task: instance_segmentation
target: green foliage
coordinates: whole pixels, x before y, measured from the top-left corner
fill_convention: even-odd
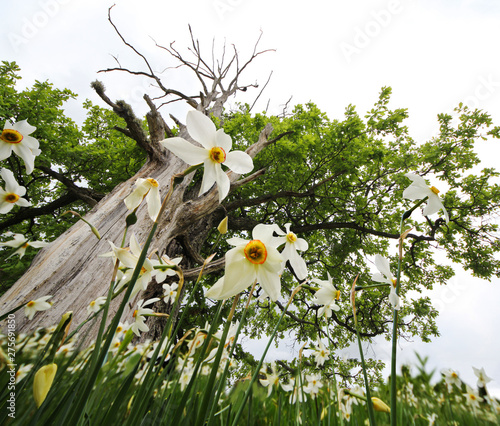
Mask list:
[[[73,217],[60,215],[70,209],[83,214],[119,183],[134,175],[144,162],[146,157],[133,141],[114,129],[125,125],[112,111],[94,105],[88,100],[82,105],[87,111],[87,118],[81,128],[65,114],[65,101],[76,98],[76,94],[66,89],[55,89],[51,83],[36,81],[31,88],[19,90],[16,85],[20,79],[18,66],[14,63],[2,62],[0,69],[0,125],[2,129],[6,120],[13,122],[27,119],[29,123],[37,128],[33,135],[40,143],[41,154],[35,159],[35,170],[27,176],[22,159],[14,154],[0,162],[0,167],[5,167],[12,171],[18,183],[27,189],[26,199],[32,203],[32,207],[14,209],[0,218],[0,233],[7,231],[23,234],[32,240],[52,241],[76,221]],[[9,257],[12,251],[0,246],[0,270],[1,294],[17,280],[31,263],[35,250],[31,249],[20,261],[17,256]]]

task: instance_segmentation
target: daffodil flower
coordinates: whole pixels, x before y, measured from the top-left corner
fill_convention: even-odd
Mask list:
[[[24,312],[25,312],[26,317],[30,320],[32,320],[37,311],[43,311],[48,309],[52,306],[51,303],[47,302],[48,299],[52,297],[52,296],[48,295],[50,296],[44,296],[35,300],[29,301],[25,306]]]
[[[195,146],[183,138],[174,137],[163,140],[161,144],[189,165],[204,164],[204,172],[199,195],[207,192],[216,182],[218,190],[220,203],[228,195],[230,187],[230,180],[222,169],[222,165],[226,166],[235,173],[242,174],[250,172],[253,168],[253,161],[249,155],[241,151],[230,151],[232,144],[231,137],[221,129],[217,130],[213,122],[201,112],[193,110],[188,112],[186,120],[187,131],[193,139],[202,145],[202,147]]]
[[[182,261],[182,257],[178,257],[171,259],[168,256],[164,255],[161,258],[161,260],[151,259],[152,264],[155,269],[155,278],[158,283],[162,283],[167,277],[178,275],[173,269],[169,268],[162,269],[160,265],[178,265]]]
[[[478,387],[482,388],[486,387],[486,384],[492,380],[491,378],[486,375],[484,368],[479,369],[472,366],[474,373],[478,379],[477,384]]]
[[[109,242],[112,248],[112,252],[106,253],[100,256],[107,257],[112,256],[118,259],[121,264],[120,268],[125,268],[125,272],[121,276],[117,283],[115,290],[118,290],[131,280],[136,266],[138,262],[142,249],[133,233],[130,239],[130,247],[124,248],[120,248],[116,246],[110,241]],[[156,272],[150,259],[146,258],[143,264],[131,295],[131,297],[135,296],[138,292],[147,288],[147,286]]]
[[[13,239],[9,241],[4,242],[0,242],[0,246],[6,246],[11,247],[16,249],[14,253],[11,256],[18,254],[20,259],[24,256],[26,249],[30,246],[36,248],[40,248],[45,247],[51,243],[40,241],[30,241],[24,237],[24,235],[18,233],[14,234],[11,233],[9,236],[12,235]]]
[[[164,296],[164,300],[166,304],[171,303],[172,305],[175,301],[177,294],[178,283],[174,283],[170,285],[168,284],[163,284]]]
[[[297,250],[301,251],[305,251],[308,249],[308,245],[307,241],[301,238],[298,238],[296,234],[290,231],[291,223],[287,223],[285,227],[286,232],[279,235],[284,235],[279,239],[286,245],[281,253],[285,262],[288,261],[300,281],[304,280],[307,276],[308,273],[306,263],[298,253]]]
[[[449,221],[449,216],[438,194],[440,191],[434,186],[429,187],[426,182],[425,179],[418,175],[412,173],[408,173],[404,175],[411,180],[412,184],[404,190],[403,197],[412,200],[421,200],[428,197],[426,206],[423,210],[423,215],[428,216],[438,212],[440,210],[442,210],[447,224]]]
[[[375,265],[379,271],[379,272],[372,275],[372,280],[377,282],[386,283],[390,285],[389,301],[393,308],[393,309],[398,310],[401,308],[401,298],[397,295],[396,290],[397,281],[394,277],[390,270],[389,261],[383,257],[377,254],[375,257]]]
[[[18,184],[15,179],[13,174],[10,170],[3,168],[0,173],[1,177],[5,182],[5,190],[0,187],[0,213],[4,214],[9,212],[16,205],[23,207],[27,207],[31,206],[31,203],[22,197],[26,192],[26,188]]]
[[[483,398],[479,396],[478,392],[474,390],[468,386],[466,386],[467,392],[463,394],[465,396],[467,404],[472,407],[478,409],[480,406],[480,402],[482,402]]]
[[[322,341],[318,339],[318,345],[315,349],[313,355],[315,359],[317,367],[322,366],[327,359],[328,361],[329,357],[330,351],[325,347]]]
[[[441,372],[444,378],[446,385],[450,391],[453,385],[459,387],[457,388],[461,388],[462,383],[459,377],[457,372],[452,369],[443,369]]]
[[[4,128],[0,136],[0,160],[3,160],[7,158],[11,155],[12,151],[23,159],[26,167],[26,173],[30,175],[33,170],[35,157],[40,154],[39,145],[38,140],[33,137],[28,136],[37,128],[28,124],[27,120],[23,120],[13,124],[7,120],[5,124]]]
[[[280,241],[272,235],[274,231],[279,230],[278,226],[258,224],[252,231],[252,240],[249,241],[238,237],[231,238],[226,241],[235,247],[227,252],[225,256],[226,264],[224,277],[220,278],[204,295],[207,297],[220,300],[229,298],[241,292],[256,280],[274,302],[280,296],[280,273],[282,266],[283,258],[276,248]]]
[[[161,201],[158,182],[152,178],[142,179],[144,178],[139,178],[135,183],[135,188],[133,192],[126,197],[124,201],[128,209],[133,211],[140,205],[145,197],[148,205],[148,214],[153,221],[156,221],[159,212],[161,207]]]
[[[106,297],[102,296],[90,302],[89,306],[87,307],[87,311],[89,315],[90,315],[99,311],[102,306],[106,301]]]
[[[145,332],[149,331],[149,327],[145,323],[145,315],[153,315],[154,311],[150,308],[145,308],[145,307],[154,303],[160,300],[159,298],[153,298],[146,301],[140,299],[137,304],[137,308],[133,314],[135,321],[129,328],[138,336],[140,336],[140,332]]]
[[[262,374],[260,375],[264,375],[267,377],[264,379],[259,379],[259,381],[263,387],[268,387],[268,398],[271,394],[274,387],[278,388],[280,383],[279,376],[277,370],[275,361],[272,361],[271,366],[271,373],[267,373],[267,369],[261,369],[260,373]]]
[[[320,289],[315,293],[314,303],[324,306],[318,310],[318,316],[326,315],[326,317],[331,317],[332,311],[339,311],[340,309],[336,302],[340,297],[340,291],[335,288],[332,283],[332,278],[328,272],[328,279],[326,280],[312,279],[311,281],[316,283],[320,285]]]
[[[320,389],[323,385],[321,381],[321,376],[318,374],[309,374],[311,375],[306,375],[307,385],[307,386],[303,388],[303,391],[311,395],[312,398],[314,399],[317,394],[318,394]]]

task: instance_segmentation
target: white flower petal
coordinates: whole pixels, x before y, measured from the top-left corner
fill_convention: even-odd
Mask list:
[[[33,170],[34,166],[35,155],[34,154],[31,149],[26,146],[22,143],[18,143],[13,146],[13,151],[24,160],[25,165],[27,174],[31,174]]]
[[[199,111],[195,110],[190,110],[187,115],[186,122],[187,130],[189,134],[193,139],[201,144],[204,148],[209,149],[215,146],[215,138],[216,128],[214,124],[211,119]]]
[[[203,194],[212,188],[212,186],[216,183],[217,175],[217,167],[221,168],[220,165],[215,163],[210,159],[206,159],[204,162],[204,171],[199,195]]]
[[[227,195],[228,195],[230,188],[230,180],[226,173],[221,168],[220,164],[216,164],[215,166],[216,176],[216,181],[219,194],[219,202],[220,204]]]
[[[223,149],[227,155],[231,149],[232,145],[232,140],[230,136],[225,133],[223,129],[218,129],[215,134],[215,146],[217,146]]]
[[[226,154],[226,159],[223,164],[237,174],[241,174],[248,173],[252,171],[254,166],[252,158],[249,155],[242,151],[233,151]]]
[[[201,163],[205,161],[208,157],[208,153],[207,149],[196,146],[184,139],[179,137],[172,137],[164,140],[160,142],[164,147],[168,149],[173,153],[180,158],[185,162],[190,165],[196,165]]]

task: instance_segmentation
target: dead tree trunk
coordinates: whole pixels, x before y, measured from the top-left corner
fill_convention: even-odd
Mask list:
[[[163,148],[159,142],[172,133],[149,97],[144,96],[151,110],[147,115],[149,135],[144,132],[140,123],[129,106],[122,101],[112,102],[106,95],[102,84],[97,82],[92,85],[100,97],[126,121],[127,127],[119,130],[135,140],[148,154],[148,161],[134,177],[119,185],[105,197],[84,218],[98,229],[103,239],[98,240],[83,221],[78,222],[64,233],[49,246],[40,251],[27,271],[1,299],[0,312],[5,313],[19,305],[46,295],[51,295],[52,308],[36,314],[33,320],[27,321],[21,310],[17,313],[16,332],[28,332],[40,327],[47,327],[58,323],[63,313],[73,311],[73,324],[78,324],[87,317],[87,307],[91,301],[106,294],[112,277],[113,265],[109,258],[99,256],[111,250],[108,240],[119,246],[122,239],[126,216],[130,213],[122,200],[132,191],[133,185],[138,178],[153,178],[159,182],[162,199],[168,191],[171,177],[185,170],[188,166],[181,160]],[[202,61],[198,43],[193,40],[193,48],[197,61],[193,62],[187,61],[173,48],[163,48],[196,74],[202,85],[203,90],[199,95],[191,97],[164,87],[143,56],[133,48],[144,60],[149,71],[140,73],[153,79],[167,96],[176,96],[200,111],[220,117],[222,113],[222,106],[229,96],[247,86],[238,86],[238,77],[249,62],[262,52],[254,52],[249,60],[242,66],[238,64],[236,51],[227,68],[218,63],[217,69],[210,68]],[[190,199],[186,190],[194,175],[189,175],[174,191],[165,212],[159,220],[159,226],[149,252],[157,248],[162,255],[176,238],[196,240],[205,238],[207,234],[189,235],[189,229],[214,213],[219,206],[217,189],[213,188],[203,196]],[[128,231],[134,233],[141,244],[145,242],[152,225],[145,205],[141,205],[137,212],[138,222]],[[272,129],[269,124],[262,132],[259,139],[246,152],[253,157],[268,144]],[[230,171],[231,190],[261,174],[257,172],[243,180],[238,180],[239,176]],[[222,86],[232,63],[236,65],[235,75],[226,88]],[[130,311],[142,296],[140,292],[128,305],[123,318],[131,319]],[[166,253],[170,256],[180,254],[190,257],[188,264],[195,266],[198,259],[188,250],[184,253]],[[117,297],[110,307],[110,317],[115,313],[121,298]],[[186,129],[180,122],[181,136],[189,140]],[[223,261],[217,261],[211,269],[223,268]],[[131,72],[122,67],[115,70]],[[211,85],[206,84],[207,79],[211,81]]]

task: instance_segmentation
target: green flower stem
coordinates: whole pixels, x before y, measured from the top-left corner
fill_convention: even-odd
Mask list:
[[[356,314],[356,310],[353,305],[353,312],[356,332],[358,345],[362,366],[363,374],[365,385],[367,401],[368,411],[370,426],[375,426],[376,424],[374,414],[373,404],[371,398],[370,386],[366,372],[366,366],[363,352],[361,343],[361,339],[359,331],[359,327]]]
[[[109,327],[109,332],[102,348],[101,343],[103,336],[110,302],[113,292],[114,282],[118,266],[118,259],[115,264],[115,268],[112,281],[108,293],[107,301],[104,306],[103,316],[96,341],[94,353],[90,361],[89,376],[86,384],[81,385],[85,388],[79,394],[77,401],[73,409],[69,419],[68,424],[78,424],[96,381],[97,377],[106,357],[117,327],[134,288],[136,282],[139,277],[141,270],[147,256],[147,253],[158,226],[158,220],[164,211],[176,184],[175,178],[180,176],[174,176],[171,180],[170,188],[162,204],[156,220],[153,224],[145,244],[142,250],[122,301]],[[182,178],[185,174],[181,174]]]
[[[300,284],[293,292],[274,329],[270,337],[259,362],[251,379],[249,383],[248,388],[245,393],[241,402],[235,418],[232,423],[232,426],[236,426],[240,418],[246,403],[252,390],[253,384],[256,380],[260,372],[261,368],[270,346],[276,335],[281,322],[285,315],[294,297],[301,288]]]
[[[398,323],[398,310],[394,309],[393,312],[392,348],[391,361],[391,385],[390,396],[391,400],[390,404],[391,412],[391,419],[390,426],[397,426],[397,356]],[[404,221],[411,216],[414,210],[426,201],[429,197],[425,197],[424,199],[420,200],[409,210],[405,212],[402,216],[400,224],[399,252],[398,261],[398,265],[396,281],[396,288],[395,292],[399,297],[401,280],[400,281],[401,274],[403,246]]]

